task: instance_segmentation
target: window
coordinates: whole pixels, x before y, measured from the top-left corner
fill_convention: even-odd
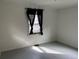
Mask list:
[[[44,10],[40,9],[37,9],[27,8],[27,12],[26,13],[28,18],[29,30],[29,34],[35,34],[40,33],[42,35],[43,34],[42,29],[42,20],[43,16],[42,18],[43,14],[42,16],[43,12],[42,11]]]

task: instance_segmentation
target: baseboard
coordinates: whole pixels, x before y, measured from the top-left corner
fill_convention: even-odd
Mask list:
[[[57,43],[70,47],[76,50],[78,50],[78,48],[76,48],[64,43],[63,42],[55,41]]]

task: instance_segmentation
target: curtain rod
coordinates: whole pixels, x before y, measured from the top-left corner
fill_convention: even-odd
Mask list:
[[[43,10],[45,9],[34,8],[24,8],[27,9],[36,9]]]

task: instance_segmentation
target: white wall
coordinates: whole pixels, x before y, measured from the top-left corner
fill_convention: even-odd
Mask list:
[[[1,33],[0,31],[1,35],[0,36],[1,36],[0,39],[0,50],[3,51],[13,49],[19,48],[26,47],[30,45],[38,44],[48,42],[56,40],[55,39],[55,33],[56,31],[55,32],[56,22],[56,11],[50,10],[52,9],[47,9],[47,7],[44,11],[44,15],[43,19],[44,17],[43,21],[44,19],[43,26],[43,31],[44,35],[42,35],[42,36],[38,34],[36,35],[28,35],[28,28],[27,19],[25,15],[25,9],[24,9],[27,5],[26,6],[22,4],[14,3],[6,2],[2,2],[2,7],[1,5],[2,9],[1,13],[2,15],[1,16],[3,17],[0,18],[1,22],[0,20],[1,25],[0,29]],[[35,6],[32,5],[28,7],[32,7],[32,6],[35,7]],[[38,7],[39,8],[37,5],[36,7]]]
[[[73,8],[69,8],[58,10],[58,14],[57,23],[57,29],[58,41],[62,42],[73,47],[77,48],[78,44],[78,37],[76,36],[78,36],[77,32],[79,31],[77,31],[78,27],[77,29],[78,21],[78,13],[77,15],[78,12],[77,7],[71,7]]]

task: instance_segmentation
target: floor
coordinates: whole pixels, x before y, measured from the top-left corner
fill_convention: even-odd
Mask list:
[[[59,43],[45,43],[47,44],[43,44],[39,46],[35,46],[29,47],[24,48],[11,51],[9,51],[2,53],[1,59],[78,59],[77,55],[78,57],[78,51],[75,49],[69,47],[61,44]]]

